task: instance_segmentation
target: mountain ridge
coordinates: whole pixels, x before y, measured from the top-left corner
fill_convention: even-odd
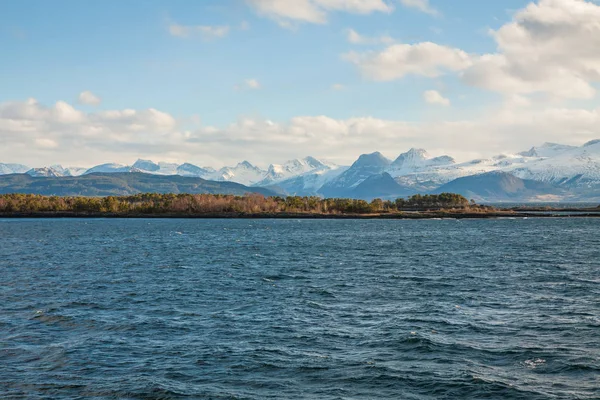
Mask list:
[[[145,173],[160,176],[177,176],[194,177],[212,181],[241,183],[246,186],[267,187],[283,195],[313,195],[329,197],[341,197],[354,196],[364,198],[384,197],[404,193],[431,193],[457,179],[494,172],[506,173],[525,181],[545,182],[551,186],[538,186],[538,195],[543,196],[542,190],[554,192],[556,188],[562,188],[562,198],[595,198],[600,190],[600,140],[591,140],[581,146],[574,146],[548,142],[514,154],[501,154],[493,157],[458,163],[451,155],[431,156],[423,148],[412,148],[392,160],[377,152],[360,155],[350,166],[340,166],[309,156],[299,159],[290,160],[282,164],[270,164],[267,169],[262,169],[245,160],[232,167],[224,167],[217,170],[210,167],[200,167],[190,163],[179,164],[153,161],[141,158],[131,165],[112,163],[101,164],[88,169],[73,167],[64,168],[60,165],[38,168],[30,168],[20,164],[0,164],[0,175],[15,173],[26,173],[32,176],[58,177],[65,176],[81,176],[96,173]],[[497,196],[510,196],[508,192],[502,195]],[[573,191],[569,197],[568,190]]]

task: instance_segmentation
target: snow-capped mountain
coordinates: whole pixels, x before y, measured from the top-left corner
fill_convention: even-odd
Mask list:
[[[336,178],[347,170],[350,167],[340,166],[331,166],[331,169],[323,169],[286,179],[267,187],[283,192],[285,194],[303,196],[313,196],[318,195],[319,189],[328,182]]]
[[[455,164],[455,160],[449,156],[431,157],[426,150],[411,148],[408,152],[400,154],[397,158],[386,171],[393,177],[404,176],[404,175],[413,174],[423,171],[440,167],[450,166]]]
[[[153,174],[160,175],[177,175],[177,170],[180,166],[179,164],[162,162],[156,163],[150,160],[138,159],[132,166],[133,169],[140,172]]]
[[[215,173],[215,170],[211,168],[202,168],[192,164],[188,163],[183,163],[185,164],[179,165],[174,172],[178,175],[189,177],[199,177],[205,179],[209,178],[213,174]]]
[[[21,164],[4,163],[0,163],[0,175],[2,175],[24,173],[31,169],[31,168]]]
[[[281,182],[290,178],[313,172],[324,171],[328,171],[337,167],[337,166],[317,160],[316,158],[308,156],[302,159],[294,159],[280,165],[276,164],[271,164],[268,169],[262,180],[256,183],[257,186],[266,186]]]
[[[600,140],[595,140],[585,144],[580,147],[571,148],[561,152],[551,157],[541,159],[532,163],[512,169],[512,173],[520,178],[562,185],[581,186],[588,187],[596,185],[600,185]]]
[[[31,176],[34,177],[58,177],[65,176],[61,173],[63,172],[58,171],[51,167],[44,167],[40,168],[33,168],[26,172],[26,174]]]
[[[210,175],[209,174],[209,179],[220,181],[232,181],[246,185],[253,185],[265,178],[264,177],[267,172],[253,165],[247,161],[239,162],[235,167],[224,167]]]
[[[53,165],[49,167],[61,176],[79,176],[83,174],[87,171],[87,168],[73,167],[63,167],[60,165]]]
[[[83,174],[140,172],[157,175],[179,175],[217,181],[229,181],[251,186],[267,187],[281,194],[298,195],[319,195],[327,197],[354,197],[363,198],[403,196],[412,193],[426,193],[433,192],[458,179],[496,173],[505,175],[484,175],[487,180],[492,178],[503,181],[503,185],[496,185],[494,190],[488,190],[491,196],[498,196],[499,191],[516,186],[504,184],[509,182],[527,181],[528,189],[520,192],[519,196],[530,195],[534,198],[538,190],[543,198],[544,190],[554,196],[563,195],[565,199],[600,198],[600,140],[593,140],[578,148],[549,142],[515,154],[503,154],[488,158],[458,163],[450,156],[432,157],[423,149],[414,148],[399,155],[393,162],[379,153],[363,154],[349,167],[339,166],[310,157],[292,160],[282,164],[271,164],[266,171],[244,160],[233,167],[224,167],[218,170],[208,167],[201,167],[188,163],[181,164],[158,162],[140,159],[130,166],[121,164],[102,164],[89,169],[72,167],[64,168],[59,165],[32,169],[19,164],[0,164],[0,174],[26,173],[38,177],[78,176]],[[481,178],[459,182],[477,185]],[[532,185],[529,181],[543,183],[543,185]]]
[[[131,166],[113,163],[108,163],[93,167],[87,170],[84,174],[99,173],[114,173],[131,172],[135,172],[139,171]]]
[[[379,152],[361,155],[346,171],[330,181],[325,183],[318,191],[326,197],[342,197],[348,193],[372,175],[377,175],[382,173],[391,165],[391,161],[385,157]]]
[[[132,167],[137,169],[141,171],[146,171],[152,173],[158,173],[161,169],[160,165],[149,160],[138,159],[132,166]]]
[[[540,146],[534,147],[527,151],[519,153],[519,155],[527,157],[540,157],[547,158],[556,156],[567,151],[572,150],[577,148],[576,146],[572,146],[546,142]]]

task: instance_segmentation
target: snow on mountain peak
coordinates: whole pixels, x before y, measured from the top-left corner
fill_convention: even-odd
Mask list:
[[[393,167],[397,169],[404,169],[402,168],[412,167],[423,164],[423,162],[429,159],[430,157],[426,150],[422,149],[411,148],[408,152],[400,154],[397,158],[392,164],[392,168]]]
[[[257,182],[263,178],[265,171],[253,165],[247,161],[242,161],[234,167],[224,167],[209,176],[210,179],[221,181],[234,181],[246,185],[251,185]]]
[[[390,165],[391,161],[384,156],[379,152],[375,152],[373,153],[360,155],[358,159],[353,163],[351,168],[360,167],[370,166],[377,167],[386,167]]]
[[[440,167],[454,164],[455,160],[449,156],[442,156],[433,158],[423,149],[413,148],[408,151],[399,155],[397,159],[392,163],[388,170],[391,176],[400,176],[414,173],[436,167]]]
[[[596,140],[592,140],[584,144],[583,147],[587,147],[600,143],[600,139],[594,139]]]
[[[161,168],[159,164],[157,164],[150,160],[139,159],[133,164],[133,168],[135,168],[144,171],[152,172],[156,172],[160,170]]]
[[[518,153],[518,155],[526,157],[552,157],[564,152],[573,149],[577,147],[567,145],[557,144],[558,143],[545,142],[540,146],[536,146],[531,148],[530,150]]]
[[[41,168],[33,168],[26,172],[26,174],[31,176],[34,177],[59,177],[64,175],[59,171],[51,167],[43,167]]]
[[[21,164],[4,163],[0,163],[0,175],[3,175],[19,173],[25,173],[31,169],[31,168]]]
[[[281,182],[295,176],[299,176],[310,173],[315,173],[319,171],[324,171],[332,169],[334,166],[329,165],[322,162],[313,157],[309,156],[302,159],[296,159],[290,160],[282,164],[271,164],[268,169],[263,179],[259,182],[255,184],[259,186],[271,185],[278,182]]]

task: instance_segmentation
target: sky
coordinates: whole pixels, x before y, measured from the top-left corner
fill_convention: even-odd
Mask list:
[[[578,145],[600,137],[600,2],[589,0],[452,0],[110,0],[99,2],[72,0],[0,1],[0,162],[25,164],[34,167],[57,164],[86,167],[109,162],[131,164],[138,158],[218,167],[246,160],[261,166],[310,155],[341,164],[351,164],[360,154],[379,151],[392,159],[413,147],[424,148],[433,156],[448,154],[460,161],[526,150],[547,141]]]

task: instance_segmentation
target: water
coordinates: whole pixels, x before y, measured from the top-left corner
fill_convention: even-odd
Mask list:
[[[295,220],[0,220],[0,398],[5,399],[408,399],[600,399],[600,219],[520,219],[516,220],[411,221]]]

